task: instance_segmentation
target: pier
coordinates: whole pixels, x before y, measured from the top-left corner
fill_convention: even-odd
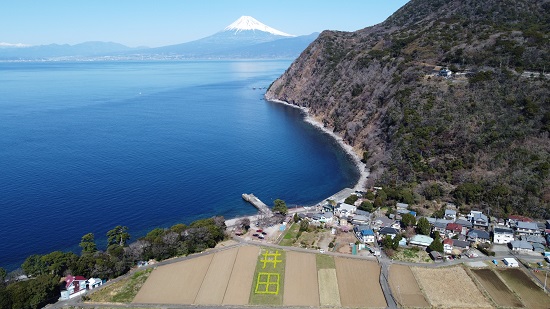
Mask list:
[[[270,216],[272,215],[272,212],[270,208],[258,198],[252,194],[242,194],[242,198],[246,201],[250,203],[259,210],[262,214]]]

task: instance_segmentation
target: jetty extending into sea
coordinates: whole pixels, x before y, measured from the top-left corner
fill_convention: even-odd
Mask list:
[[[250,203],[258,209],[259,211],[265,215],[271,216],[273,214],[270,208],[258,198],[253,194],[242,194],[242,198],[246,201]]]

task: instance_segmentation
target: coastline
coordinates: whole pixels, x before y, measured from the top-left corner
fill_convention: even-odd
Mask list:
[[[266,95],[265,99],[266,101],[284,105],[301,110],[305,116],[303,120],[332,137],[353,161],[355,166],[359,172],[359,178],[352,190],[355,191],[360,191],[364,189],[367,180],[370,173],[365,164],[361,162],[358,154],[354,150],[352,146],[344,142],[343,138],[332,131],[326,128],[319,122],[314,119],[310,114],[308,108],[299,106],[280,100],[269,98]],[[238,221],[244,218],[249,218],[253,222],[257,219],[257,215],[252,215],[248,216],[243,216],[225,220],[225,222],[227,227],[235,226]],[[300,207],[289,209],[289,213],[295,213],[304,211],[307,209],[304,206]],[[327,199],[333,197],[342,191],[329,195]]]
[[[295,105],[284,101],[271,98],[265,97],[266,100],[270,102],[281,104],[295,108],[300,110],[305,114],[304,120],[328,135],[335,139],[340,146],[348,155],[353,160],[356,167],[359,172],[360,176],[356,184],[352,189],[358,191],[364,189],[367,180],[370,173],[369,171],[359,157],[359,155],[354,151],[353,147],[345,142],[342,137],[338,135],[332,131],[324,127],[323,124],[314,119],[310,114],[308,108]]]

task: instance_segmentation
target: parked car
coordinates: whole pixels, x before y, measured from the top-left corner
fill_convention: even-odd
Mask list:
[[[263,231],[262,230],[261,234],[266,235],[267,235],[267,233]]]
[[[260,233],[264,231],[262,229],[258,229],[257,228],[256,232]]]
[[[257,237],[259,234],[255,233],[251,236]]]

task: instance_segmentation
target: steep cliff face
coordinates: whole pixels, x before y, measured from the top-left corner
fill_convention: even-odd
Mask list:
[[[442,189],[440,197],[475,206],[491,205],[500,212],[530,212],[540,216],[549,216],[550,126],[549,75],[544,75],[550,68],[550,0],[528,0],[412,0],[383,23],[351,33],[324,31],[301,55],[280,78],[273,83],[266,94],[267,99],[278,99],[309,108],[311,114],[338,133],[360,152],[366,151],[371,174],[370,183],[412,188],[420,201],[435,183]],[[441,67],[448,67],[455,73],[450,79],[436,75]],[[470,185],[483,189],[462,191]]]

